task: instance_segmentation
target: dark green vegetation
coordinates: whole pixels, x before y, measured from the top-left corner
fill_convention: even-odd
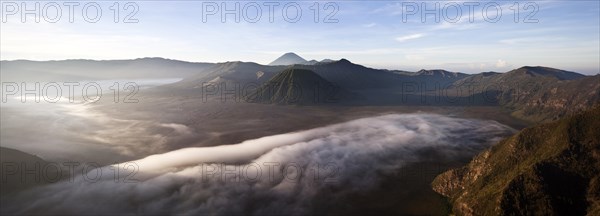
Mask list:
[[[454,212],[461,215],[600,215],[600,105],[591,110],[556,121],[525,129],[513,136],[502,141],[475,157],[467,166],[445,172],[437,177],[432,184],[434,190],[450,198]]]

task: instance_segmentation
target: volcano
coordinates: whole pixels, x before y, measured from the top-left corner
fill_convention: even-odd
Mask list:
[[[326,80],[311,70],[292,68],[288,68],[278,74],[262,85],[254,92],[246,97],[248,102],[284,104],[299,104],[335,103],[346,97],[348,92]]]
[[[275,60],[268,65],[274,66],[279,65],[287,65],[302,64],[306,64],[309,62],[308,61],[296,54],[292,52],[288,52],[290,53],[286,53]]]

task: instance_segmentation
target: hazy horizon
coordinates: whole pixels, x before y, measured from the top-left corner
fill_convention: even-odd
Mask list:
[[[540,65],[592,75],[600,72],[600,22],[597,17],[600,3],[596,1],[554,1],[510,2],[417,2],[391,1],[273,2],[272,12],[266,2],[210,2],[188,1],[181,2],[146,1],[120,4],[120,13],[115,14],[110,2],[99,2],[102,13],[97,20],[90,21],[96,14],[82,16],[81,10],[85,3],[80,2],[72,18],[66,15],[68,7],[58,4],[62,11],[62,17],[52,20],[52,11],[38,15],[8,12],[10,7],[6,6],[2,18],[0,60],[119,59],[133,59],[146,56],[155,56],[192,62],[214,62],[241,61],[267,64],[285,52],[295,52],[308,60],[337,59],[345,58],[362,65],[378,68],[408,70],[435,68],[471,73],[486,71],[506,71],[526,65]],[[282,8],[288,4],[293,4],[284,14]],[[300,16],[295,17],[296,6],[302,11]],[[222,11],[235,9],[239,3],[237,12],[229,13]],[[315,13],[315,3],[318,3],[319,13]],[[47,3],[42,3],[39,8],[46,8]],[[25,7],[34,8],[33,2]],[[427,10],[435,11],[431,15]],[[502,15],[496,16],[498,10]]]
[[[475,74],[489,72],[505,73],[506,72],[523,67],[549,67],[545,65],[524,65],[516,66],[509,68],[505,70],[487,71],[460,71],[450,70],[446,68],[420,68],[412,66],[410,67],[402,67],[401,65],[388,67],[376,65],[363,64],[359,62],[356,62],[351,59],[343,58],[353,63],[376,69],[393,70],[398,70],[412,72],[417,72],[420,70],[435,70],[439,69],[448,71],[453,72],[469,74]],[[97,61],[124,61],[140,59],[151,59],[155,58],[162,59],[192,63],[211,63],[216,64],[230,62],[250,62],[259,64],[264,65],[269,65],[269,62],[255,62],[251,61],[231,60],[219,62],[197,61],[189,61],[178,59],[163,57],[154,56],[156,57],[142,57],[122,59],[84,59],[80,58],[66,59],[54,59],[42,60],[20,59],[9,59],[11,60],[0,59],[0,61],[35,61],[39,62],[56,61],[70,61],[74,60]],[[555,68],[558,69],[579,73],[585,75],[592,76],[600,74],[600,71],[592,72],[579,71],[562,68]],[[317,59],[305,58],[308,60],[315,60],[320,61],[325,59]],[[297,54],[302,57],[305,57],[295,52],[290,52]],[[274,61],[279,56],[273,58]],[[341,60],[339,59],[331,59],[334,60]]]

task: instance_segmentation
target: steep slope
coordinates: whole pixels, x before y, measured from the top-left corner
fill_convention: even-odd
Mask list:
[[[321,77],[312,71],[308,70],[293,68],[288,68],[278,74],[258,88],[255,92],[246,97],[247,102],[284,104],[299,104],[299,105],[327,103],[338,103],[349,95],[346,91],[331,83]]]
[[[434,190],[450,198],[454,212],[461,215],[598,215],[600,211],[600,134],[598,130],[600,126],[600,105],[595,108],[580,114],[565,118],[558,121],[524,129],[516,135],[502,141],[474,158],[467,166],[445,172],[437,177],[432,184]]]
[[[301,64],[305,64],[309,63],[308,61],[294,53],[290,52],[291,53],[286,53],[275,60],[272,62],[268,64],[272,66],[284,65],[284,66],[288,65]]]
[[[470,76],[455,82],[448,92],[469,92],[475,96],[475,99],[491,105],[500,105],[513,111],[514,116],[531,121],[540,122],[556,120],[566,115],[576,113],[582,110],[589,108],[600,101],[600,75],[592,76],[586,76],[579,74],[546,67],[523,67],[504,73],[484,73]]]

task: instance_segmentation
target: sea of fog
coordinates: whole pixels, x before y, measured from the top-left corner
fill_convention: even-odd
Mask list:
[[[210,147],[186,148],[92,170],[74,179],[45,186],[21,193],[4,203],[1,213],[34,214],[140,214],[161,215],[172,214],[195,215],[304,215],[318,212],[313,211],[324,206],[342,206],[346,195],[354,192],[369,191],[378,186],[384,176],[412,163],[425,162],[442,158],[448,159],[471,156],[515,131],[511,128],[494,121],[457,118],[433,114],[392,114],[360,119],[343,123],[302,131],[264,137],[230,145]],[[434,158],[426,152],[436,151]],[[123,171],[116,175],[115,170]]]
[[[92,109],[96,102],[112,102],[116,100],[120,103],[130,100],[135,100],[138,94],[148,88],[176,82],[182,79],[177,78],[166,79],[108,80],[61,83],[60,82],[48,83],[17,83],[3,83],[2,90],[2,102],[0,106],[1,118],[1,146],[20,150],[40,157],[50,161],[69,161],[92,162],[102,164],[110,164],[116,161],[126,161],[136,157],[132,154],[126,152],[131,150],[125,146],[139,145],[143,143],[147,146],[158,145],[165,142],[164,138],[146,131],[152,126],[157,127],[181,127],[177,125],[155,125],[155,123],[113,118],[102,113],[96,112]]]

